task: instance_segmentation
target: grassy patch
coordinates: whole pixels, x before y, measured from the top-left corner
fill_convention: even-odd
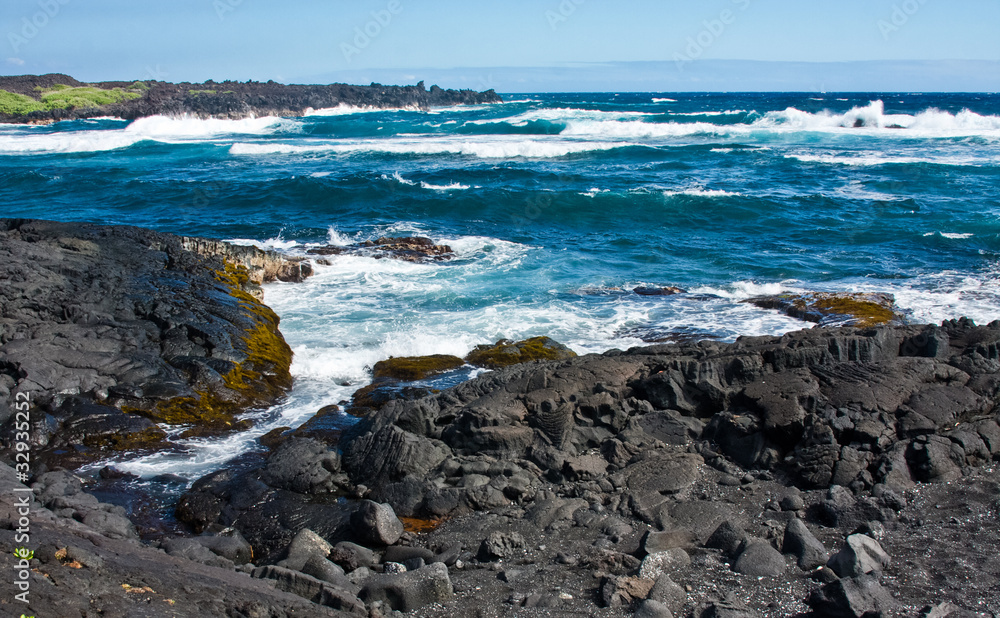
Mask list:
[[[141,93],[125,91],[120,88],[107,90],[91,87],[79,87],[73,88],[56,86],[60,89],[50,90],[42,94],[41,99],[47,109],[89,108],[98,107],[142,97]]]
[[[193,96],[203,95],[215,95],[217,91],[209,89],[203,90],[188,90],[189,94]]]
[[[32,98],[24,95],[14,93],[4,90],[0,90],[0,114],[11,115],[23,115],[34,111],[38,111],[46,109],[44,105]]]

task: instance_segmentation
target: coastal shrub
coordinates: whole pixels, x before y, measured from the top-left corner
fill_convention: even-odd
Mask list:
[[[128,92],[118,88],[107,90],[91,87],[66,87],[47,91],[41,97],[46,109],[90,108],[102,106],[138,98],[143,95],[136,92]]]
[[[188,91],[189,95],[196,96],[203,94],[210,95],[215,95],[217,91],[209,89],[197,90],[193,89]]]
[[[45,106],[38,101],[30,97],[0,89],[0,114],[11,115],[23,115],[35,111],[45,110]]]

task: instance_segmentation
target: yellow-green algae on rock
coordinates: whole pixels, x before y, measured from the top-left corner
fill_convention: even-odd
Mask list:
[[[492,345],[482,345],[478,346],[466,356],[465,361],[473,365],[493,369],[504,367],[515,364],[539,360],[562,360],[575,357],[576,353],[563,345],[546,336],[539,336],[516,342],[510,340],[502,339]]]
[[[278,330],[279,318],[273,311],[244,289],[251,280],[250,273],[245,267],[226,261],[224,270],[214,270],[215,279],[226,287],[229,295],[236,299],[244,314],[253,324],[241,339],[247,358],[223,376],[223,388],[211,390],[195,390],[195,396],[178,397],[157,403],[151,410],[128,409],[124,411],[140,413],[158,422],[169,424],[192,424],[203,430],[224,430],[245,428],[249,423],[236,420],[236,416],[250,408],[269,405],[291,387],[292,381],[290,370],[292,351]]]
[[[376,363],[373,368],[373,378],[392,378],[407,381],[421,380],[436,374],[442,373],[462,366],[466,363],[460,358],[454,356],[441,354],[435,355],[408,357],[393,357]]]
[[[842,326],[869,327],[887,324],[903,324],[904,318],[896,310],[894,297],[890,294],[880,293],[803,293],[799,294],[783,294],[754,298],[744,301],[762,308],[779,310],[792,317],[820,324],[822,326]]]

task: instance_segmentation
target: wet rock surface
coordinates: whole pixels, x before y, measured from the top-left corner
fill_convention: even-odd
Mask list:
[[[433,85],[428,91],[422,82],[413,86],[386,86],[378,84],[359,86],[344,84],[316,85],[286,85],[273,82],[235,82],[173,83],[149,80],[141,83],[142,96],[136,99],[99,107],[38,111],[22,115],[0,115],[2,122],[50,122],[60,120],[112,116],[128,119],[157,115],[183,115],[235,119],[268,116],[301,116],[309,110],[343,106],[385,108],[410,108],[427,109],[431,107],[503,102],[494,91],[446,90]],[[59,85],[74,87],[91,86],[107,90],[117,88],[134,89],[138,82],[104,82],[87,84],[63,74],[0,76],[0,89],[36,98],[40,90],[47,90]]]
[[[278,330],[278,316],[259,301],[261,282],[287,275],[301,278],[308,270],[305,265],[250,247],[233,247],[217,241],[179,237],[132,227],[4,219],[0,223],[0,425],[11,422],[10,396],[29,397],[34,410],[31,432],[36,458],[54,465],[75,465],[104,453],[146,448],[163,448],[165,435],[154,423],[191,424],[195,431],[214,432],[241,428],[235,416],[251,407],[271,405],[291,386],[291,352]],[[4,433],[0,438],[7,449],[13,436]]]
[[[436,245],[431,239],[423,237],[380,237],[380,238],[347,245],[329,245],[310,249],[306,252],[311,255],[324,256],[332,256],[346,254],[362,255],[372,257],[376,259],[389,258],[410,262],[443,261],[453,259],[454,253],[449,245]]]

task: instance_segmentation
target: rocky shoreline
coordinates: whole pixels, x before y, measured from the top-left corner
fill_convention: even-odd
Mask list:
[[[433,86],[428,90],[422,82],[412,86],[387,86],[374,83],[368,86],[341,84],[319,85],[287,85],[274,82],[236,82],[172,83],[152,80],[84,83],[64,74],[0,76],[0,89],[19,102],[18,110],[5,114],[0,106],[0,122],[36,124],[67,120],[112,116],[128,120],[157,115],[234,119],[269,116],[301,116],[309,111],[343,106],[365,108],[390,109],[408,108],[425,110],[434,107],[499,103],[503,101],[494,91],[448,90]],[[46,101],[47,95],[63,97],[57,101]],[[79,95],[71,97],[65,94],[79,91]]]
[[[33,452],[50,454],[32,462],[31,608],[37,615],[204,616],[512,616],[1000,616],[1000,468],[1000,321],[981,327],[960,319],[937,325],[885,325],[812,328],[782,336],[647,347],[502,365],[541,344],[504,342],[478,351],[497,369],[450,389],[377,402],[344,436],[307,425],[267,437],[268,455],[203,477],[182,497],[176,515],[190,531],[143,542],[122,508],[102,503],[69,470],[79,459],[81,437],[102,434],[88,429],[72,433],[82,405],[91,424],[107,417],[124,424],[154,418],[158,402],[205,388],[205,372],[180,372],[177,357],[204,366],[224,350],[235,367],[254,359],[235,333],[276,325],[252,292],[270,275],[302,278],[309,268],[263,252],[129,228],[2,219],[4,329],[0,338],[5,461],[15,463],[12,403],[17,392],[29,392],[36,407]],[[0,466],[3,565],[14,571],[19,492],[28,490],[9,465]],[[281,368],[253,366],[243,375],[269,397],[280,396]],[[122,358],[162,368],[130,382]],[[192,335],[193,324],[212,316],[217,329]],[[146,387],[144,409],[121,386]],[[134,310],[153,289],[162,293],[145,313]],[[125,332],[113,351],[93,347]],[[396,364],[409,372],[415,359]]]

